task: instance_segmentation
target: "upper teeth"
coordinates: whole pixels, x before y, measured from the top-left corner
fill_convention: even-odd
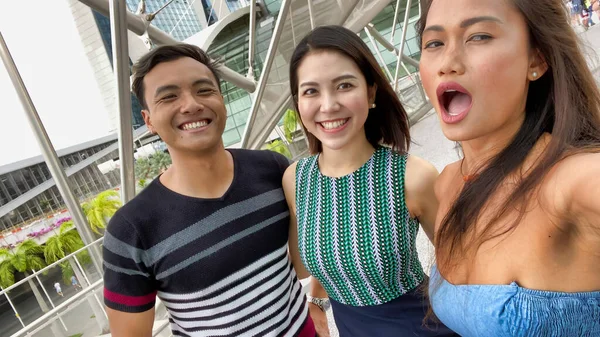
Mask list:
[[[328,122],[321,122],[321,125],[326,129],[334,129],[339,127],[343,125],[347,122],[347,119],[343,119],[345,120],[340,120]]]
[[[184,124],[182,127],[183,130],[187,130],[199,128],[207,125],[209,123],[206,121],[197,121],[199,122],[195,122]]]
[[[458,91],[456,90],[447,90],[444,92],[449,92],[450,93]]]

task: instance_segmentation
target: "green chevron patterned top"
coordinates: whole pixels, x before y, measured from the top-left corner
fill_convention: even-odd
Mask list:
[[[424,273],[416,249],[416,238],[419,224],[415,219],[411,219],[404,198],[404,184],[407,155],[399,154],[386,147],[379,147],[364,165],[349,175],[337,178],[322,176],[318,166],[318,155],[299,160],[296,170],[296,201],[300,257],[308,271],[319,280],[331,298],[346,305],[359,306],[375,305],[388,302],[412,290],[424,280]]]

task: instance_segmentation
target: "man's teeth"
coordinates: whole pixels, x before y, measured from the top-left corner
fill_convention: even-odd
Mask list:
[[[183,125],[182,128],[184,130],[188,130],[195,129],[206,126],[209,123],[206,121],[201,121],[197,122],[189,123]]]
[[[343,120],[341,120],[329,122],[323,122],[319,123],[323,126],[323,128],[327,130],[334,129],[338,128],[343,125],[349,120],[345,119]]]

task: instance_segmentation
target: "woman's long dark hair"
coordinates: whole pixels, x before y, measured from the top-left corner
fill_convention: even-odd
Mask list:
[[[530,83],[526,104],[526,112],[523,124],[510,144],[486,163],[478,178],[466,184],[443,220],[436,234],[435,248],[444,247],[444,253],[438,263],[442,267],[450,268],[451,261],[459,261],[468,250],[478,247],[486,241],[504,234],[516,228],[526,211],[526,207],[535,195],[535,191],[552,167],[567,156],[581,152],[598,152],[600,148],[600,93],[580,48],[578,37],[570,25],[562,0],[549,0],[542,3],[529,0],[513,0],[514,5],[522,14],[528,26],[531,49],[536,49],[547,63],[548,71],[538,80]],[[521,169],[525,159],[541,136],[547,132],[553,136],[543,154],[527,174],[521,174],[519,184],[503,203],[487,224],[493,225],[510,210],[518,209],[520,215],[513,224],[499,233],[495,226],[482,226],[483,232],[473,241],[465,242],[465,236],[472,233],[475,226],[481,219],[481,213],[494,193],[509,175]],[[424,11],[418,25],[419,37],[423,32],[432,0],[426,0],[423,7]]]
[[[408,151],[410,140],[408,116],[397,96],[368,47],[355,33],[341,26],[322,26],[316,28],[301,40],[295,49],[290,62],[290,84],[296,110],[298,112],[298,68],[306,56],[313,52],[330,51],[336,52],[351,58],[361,71],[369,87],[377,84],[377,91],[375,100],[376,108],[370,110],[365,125],[366,137],[370,144],[376,147],[381,143],[388,145],[398,152],[404,152]],[[315,136],[309,133],[303,125],[308,138],[311,154],[322,152],[322,144]]]

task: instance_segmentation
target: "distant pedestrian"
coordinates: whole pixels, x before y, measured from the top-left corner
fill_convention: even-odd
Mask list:
[[[60,285],[59,282],[56,282],[54,285],[54,287],[58,295],[61,295],[59,296],[64,297],[64,294],[63,293]]]
[[[77,291],[79,290],[77,289],[82,289],[82,287],[78,282],[77,278],[73,275],[72,275],[70,280],[72,285],[75,289]]]

